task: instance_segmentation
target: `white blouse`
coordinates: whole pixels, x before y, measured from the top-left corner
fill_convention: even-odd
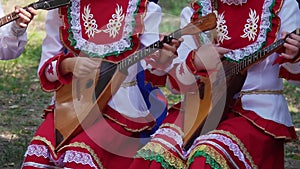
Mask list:
[[[119,112],[127,116],[135,118],[136,117],[143,117],[148,115],[149,111],[145,102],[143,101],[143,97],[137,85],[134,85],[126,87],[121,87],[109,102],[108,104],[114,109]],[[58,9],[55,9],[48,12],[46,20],[46,29],[47,35],[43,42],[42,47],[42,54],[40,63],[38,71],[40,71],[41,67],[51,58],[60,53],[64,51],[64,47],[62,43],[60,38],[59,27],[62,26],[62,22],[59,16]],[[150,1],[147,7],[147,11],[146,15],[144,19],[144,34],[140,38],[141,42],[143,46],[148,46],[153,43],[159,40],[159,25],[161,21],[161,15],[162,17],[161,9],[158,5]],[[128,69],[128,75],[124,83],[129,82],[136,80],[136,75],[138,72],[136,63]],[[51,82],[58,80],[56,69],[53,69],[55,75],[50,75],[45,72],[47,79]],[[52,64],[53,68],[57,65],[55,60]],[[54,103],[54,100],[51,101]]]
[[[12,22],[7,24],[1,27],[0,28],[0,42],[1,40],[0,49],[0,60],[4,60],[13,59],[19,57],[23,51],[27,42],[27,39],[26,28],[21,28],[17,25],[15,21]],[[5,16],[1,3],[0,4],[0,15],[1,17]]]
[[[284,66],[287,70],[293,73],[300,73],[300,63],[290,64],[285,64],[279,65],[277,64],[273,65],[274,62],[278,55],[279,54],[274,53],[268,57],[262,62],[251,67],[248,71],[246,80],[242,89],[242,91],[250,91],[255,90],[262,91],[281,91],[283,88],[283,83],[282,79],[278,77],[280,66]],[[283,124],[289,127],[293,126],[291,118],[285,98],[282,94],[246,94],[242,96],[242,105],[245,110],[250,110],[256,112],[260,116],[265,119],[271,120],[278,123]],[[278,14],[281,20],[281,25],[280,30],[277,36],[280,38],[281,32],[284,31],[291,32],[300,27],[300,19],[299,21],[300,11],[297,2],[294,0],[285,0],[279,14]],[[197,48],[195,43],[190,36],[186,36],[184,42],[180,47],[178,52],[179,56],[183,58],[187,56],[190,51]],[[181,16],[181,26],[183,26],[190,22],[190,18],[194,11],[189,7],[183,9]]]

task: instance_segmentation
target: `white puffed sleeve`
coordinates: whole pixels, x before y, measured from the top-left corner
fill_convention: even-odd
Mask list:
[[[0,42],[1,40],[0,49],[0,59],[2,60],[6,60],[13,59],[19,57],[22,53],[27,43],[27,39],[26,28],[22,28],[17,25],[15,21],[13,21],[1,27],[0,28]],[[0,4],[0,16],[2,17],[5,15],[3,11],[3,9],[1,3]]]

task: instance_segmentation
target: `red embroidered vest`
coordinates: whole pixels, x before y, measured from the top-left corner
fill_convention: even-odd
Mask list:
[[[227,48],[235,50],[233,53],[229,54],[228,58],[238,61],[241,59],[271,43],[275,42],[277,33],[280,26],[280,20],[277,14],[282,6],[283,0],[248,0],[247,3],[240,5],[229,5],[220,1],[217,2],[217,25],[216,29],[218,33],[218,42],[221,46]],[[210,0],[203,0],[192,3],[192,7],[195,11],[191,19],[205,15],[213,10],[213,6]]]
[[[114,61],[120,61],[137,50],[140,46],[139,35],[144,29],[143,21],[146,10],[147,2],[146,0],[124,0],[120,1],[102,0],[72,0],[69,6],[60,9],[60,15],[63,21],[63,25],[60,29],[62,41],[68,50],[78,55],[82,52],[90,57],[99,57]]]

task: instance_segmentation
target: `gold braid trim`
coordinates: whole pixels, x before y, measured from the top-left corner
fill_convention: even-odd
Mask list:
[[[187,161],[190,161],[191,159],[197,151],[201,152],[205,152],[207,154],[213,159],[220,165],[222,169],[230,169],[230,168],[227,163],[225,158],[217,151],[212,147],[208,145],[198,145],[200,146],[196,146],[191,152]]]
[[[136,80],[134,81],[128,82],[124,82],[121,84],[121,88],[122,87],[124,88],[133,86],[137,85],[137,81]]]
[[[157,143],[151,142],[150,142],[144,146],[140,151],[143,152],[143,151],[148,152],[153,152],[155,154],[159,155],[170,165],[178,169],[182,169],[186,168],[186,165],[182,159],[176,156],[170,152],[165,148],[161,145]]]
[[[154,123],[153,126],[148,126],[148,125],[138,129],[132,129],[127,127],[127,124],[122,123],[120,122],[116,119],[104,113],[103,112],[103,116],[107,117],[108,119],[118,124],[123,127],[126,131],[132,132],[134,133],[143,131],[147,129],[150,130],[156,125]]]
[[[100,168],[100,169],[104,169],[104,168],[100,160],[97,156],[93,149],[89,146],[82,142],[76,142],[63,146],[61,149],[57,150],[60,151],[65,148],[71,147],[75,147],[84,149],[88,151],[89,153],[93,158],[96,162]]]
[[[259,94],[266,94],[277,95],[281,95],[283,94],[283,90],[248,90],[246,91],[242,91],[241,90],[240,95],[245,95],[254,94],[258,95]]]
[[[180,135],[181,136],[185,135],[184,134],[184,133],[180,127],[174,124],[170,123],[164,123],[159,127],[161,128],[166,127],[170,127],[176,129],[177,131]]]
[[[84,149],[86,149],[92,157],[96,162],[100,168],[101,169],[105,169],[102,164],[101,162],[94,151],[94,150],[84,143],[76,142],[69,144],[64,146],[57,151],[57,152],[61,151],[65,148],[70,147],[78,147]],[[34,141],[35,140],[44,142],[51,150],[52,151],[55,158],[57,158],[57,154],[56,154],[54,146],[52,145],[50,141],[49,141],[45,138],[40,136],[37,136],[33,137],[32,141]]]
[[[250,163],[252,168],[255,169],[257,169],[257,166],[255,165],[253,160],[251,156],[247,150],[247,149],[244,145],[236,136],[231,133],[227,131],[221,130],[215,130],[212,132],[209,133],[218,133],[224,135],[225,135],[235,141],[241,149],[243,153],[246,157]]]
[[[36,137],[33,137],[32,141],[39,141],[43,142],[50,148],[53,153],[54,157],[57,158],[57,154],[55,152],[55,148],[51,143],[51,142],[44,137],[38,136],[34,136]]]

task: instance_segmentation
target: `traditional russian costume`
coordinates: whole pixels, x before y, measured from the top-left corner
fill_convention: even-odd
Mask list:
[[[284,168],[284,141],[287,140],[297,139],[297,137],[286,101],[283,95],[283,82],[280,76],[289,80],[299,80],[300,72],[299,62],[293,63],[288,63],[275,53],[249,68],[247,72],[247,76],[241,91],[236,105],[234,105],[230,113],[224,115],[225,119],[218,125],[217,129],[210,132],[197,138],[188,152],[187,164],[191,169],[198,168]],[[190,8],[185,8],[182,13],[181,17],[184,24],[188,23],[191,18],[196,18],[212,12],[216,12],[217,18],[217,25],[216,29],[218,34],[217,43],[221,46],[232,50],[224,56],[230,61],[238,63],[243,61],[250,55],[279,40],[282,31],[291,32],[300,27],[299,17],[300,13],[296,0],[261,0],[257,1],[247,0],[239,1],[223,0],[217,1],[217,6],[209,0],[195,1]],[[201,41],[205,35],[202,34],[196,38]],[[190,46],[195,49],[196,44]]]
[[[138,63],[128,68],[128,75],[117,91],[108,102],[104,109],[100,118],[92,125],[73,137],[61,147],[57,149],[54,121],[54,115],[56,104],[55,95],[52,104],[45,112],[45,120],[38,129],[26,152],[23,168],[53,168],[57,167],[76,168],[128,168],[136,152],[147,140],[149,136],[156,130],[166,115],[167,102],[161,91],[150,83],[146,83],[144,79],[144,68]],[[69,6],[48,12],[46,24],[47,35],[43,43],[43,50],[39,70],[39,75],[42,87],[45,91],[54,92],[67,84],[72,83],[72,74],[61,76],[59,68],[61,63],[65,58],[86,56],[92,58],[101,58],[116,63],[128,57],[138,50],[159,40],[158,26],[161,19],[161,8],[154,3],[143,0],[110,1],[106,0],[72,0]]]

